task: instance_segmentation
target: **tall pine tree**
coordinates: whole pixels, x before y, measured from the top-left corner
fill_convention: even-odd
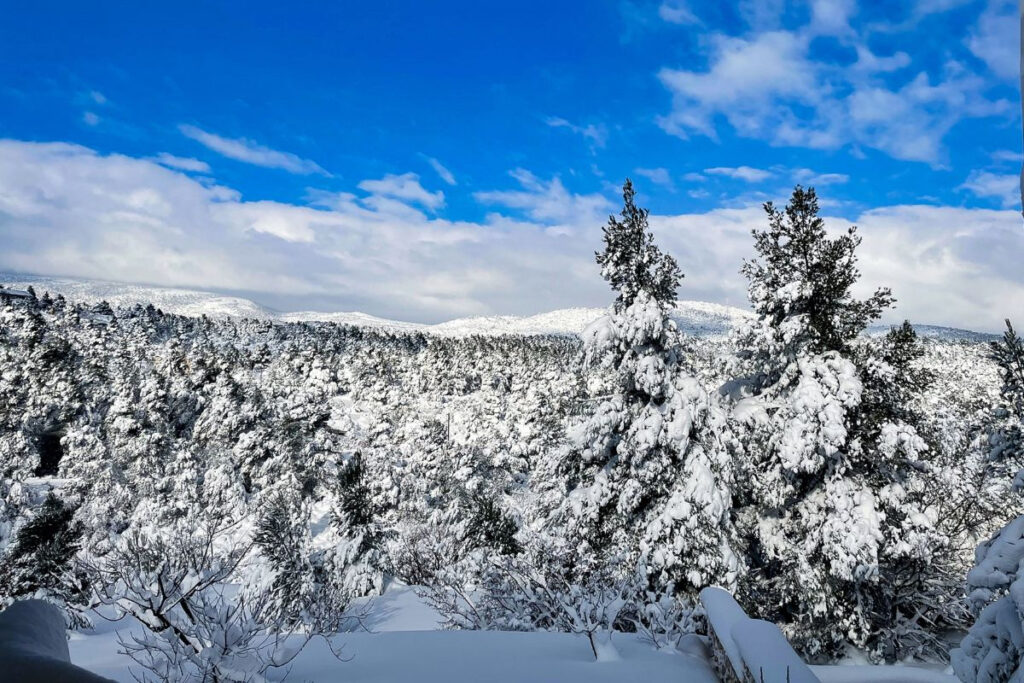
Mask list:
[[[916,337],[908,326],[893,331],[880,345],[860,338],[867,325],[894,302],[888,289],[879,289],[865,301],[853,298],[851,291],[859,278],[855,252],[861,241],[854,227],[831,239],[827,233],[814,190],[797,187],[783,212],[767,202],[768,230],[752,232],[759,259],[745,263],[741,272],[749,279],[749,298],[757,318],[736,333],[742,399],[734,412],[753,426],[747,441],[740,512],[751,568],[743,587],[746,600],[767,618],[782,624],[809,657],[833,657],[850,641],[879,659],[916,654],[931,639],[917,622],[917,605],[900,603],[888,590],[893,578],[907,567],[927,566],[944,542],[922,501],[928,448],[905,404],[915,387]]]
[[[646,561],[653,581],[692,593],[711,582],[729,584],[735,580],[740,564],[732,550],[732,529],[729,517],[732,468],[727,450],[724,413],[686,368],[684,342],[671,316],[682,274],[675,260],[657,247],[648,225],[648,210],[636,206],[633,185],[627,180],[623,189],[624,206],[619,219],[612,215],[604,229],[604,251],[596,255],[602,274],[618,296],[607,314],[584,331],[586,363],[601,368],[609,380],[590,417],[577,429],[562,465],[569,481],[566,527],[583,563]]]

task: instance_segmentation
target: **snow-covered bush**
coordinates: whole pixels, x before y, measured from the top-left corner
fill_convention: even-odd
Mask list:
[[[953,670],[964,683],[995,683],[999,681],[1016,681],[1024,677],[1024,573],[1020,570],[1024,562],[1024,517],[1018,517],[992,538],[978,547],[975,565],[968,574],[969,601],[978,616],[957,650],[952,653]]]
[[[661,591],[646,590],[635,601],[634,609],[630,610],[632,623],[638,634],[657,648],[666,650],[679,649],[684,638],[699,633],[706,633],[707,629],[702,608],[677,596],[674,587],[670,584]]]
[[[125,533],[106,556],[87,564],[97,603],[115,608],[117,620],[130,615],[146,629],[140,634],[121,635],[120,643],[125,652],[143,669],[142,677],[158,681],[263,681],[267,671],[287,665],[311,639],[330,630],[323,627],[337,620],[326,614],[327,622],[312,618],[300,626],[282,613],[274,592],[257,585],[239,586],[242,565],[251,557],[252,543],[237,538],[235,524],[220,520],[194,519],[159,529],[132,529]]]
[[[451,551],[451,536],[446,533],[450,528],[431,524],[403,523],[396,526],[393,537],[388,543],[389,572],[393,576],[410,585],[432,585],[439,575],[452,566],[453,558]]]
[[[595,658],[601,660],[618,658],[611,635],[616,630],[638,631],[658,647],[676,647],[684,635],[696,632],[701,614],[689,604],[673,595],[671,587],[665,592],[647,591],[648,579],[643,566],[624,572],[614,563],[582,574],[577,570],[571,550],[559,542],[534,536],[519,555],[501,555],[481,551],[473,554],[459,566],[441,576],[435,584],[423,590],[422,594],[445,618],[447,628],[530,631],[549,630],[586,635]]]

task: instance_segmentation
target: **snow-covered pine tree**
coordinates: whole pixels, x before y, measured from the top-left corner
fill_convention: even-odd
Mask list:
[[[41,597],[55,601],[63,607],[72,623],[81,624],[89,623],[81,615],[87,601],[87,589],[82,576],[75,570],[74,559],[79,549],[82,533],[82,525],[74,519],[75,510],[50,491],[43,501],[15,531],[13,540],[0,558],[0,604],[5,605],[18,598]]]
[[[850,290],[859,278],[855,252],[861,241],[854,228],[832,239],[827,235],[814,190],[797,186],[784,212],[767,203],[768,229],[753,231],[758,260],[746,262],[741,272],[749,279],[749,297],[757,318],[735,333],[740,379],[730,391],[739,400],[733,413],[751,425],[743,466],[740,518],[751,566],[741,591],[749,604],[769,619],[780,623],[808,657],[829,658],[850,642],[881,659],[915,653],[901,650],[888,637],[901,628],[920,634],[917,610],[926,606],[893,601],[887,583],[905,563],[927,565],[944,542],[920,499],[924,486],[922,458],[928,448],[903,405],[913,386],[914,337],[908,326],[895,330],[878,347],[858,338],[866,326],[894,302],[888,289],[880,289],[864,301],[854,299]]]
[[[991,344],[991,357],[999,365],[1003,385],[1002,390],[1003,403],[994,412],[992,421],[988,428],[989,460],[1003,472],[1016,473],[1014,483],[1017,488],[1024,488],[1024,407],[1024,340],[1016,333],[1010,321],[1006,320],[1007,327],[1002,341]]]
[[[288,496],[285,492],[278,492],[270,498],[258,519],[253,536],[253,540],[268,564],[272,575],[267,590],[270,601],[270,610],[277,619],[289,624],[301,623],[307,619],[309,610],[321,596],[317,595],[318,582],[322,579],[322,563],[315,562],[317,558],[310,547],[308,511],[303,509],[302,502],[297,495]]]
[[[344,603],[354,597],[377,594],[383,590],[383,573],[380,547],[382,539],[370,492],[365,480],[362,458],[359,452],[352,452],[339,462],[333,506],[330,533],[331,545],[327,551],[326,564],[330,583],[339,603]]]
[[[636,207],[634,185],[627,179],[623,189],[624,206],[619,219],[612,215],[604,229],[605,250],[596,256],[602,274],[618,295],[610,311],[584,332],[586,365],[602,367],[610,376],[608,394],[596,397],[594,412],[573,434],[573,445],[564,456],[561,469],[568,477],[569,493],[563,520],[582,567],[596,567],[612,558],[632,564],[644,557],[653,582],[663,586],[671,584],[681,592],[693,593],[709,583],[734,584],[741,564],[732,550],[730,511],[731,461],[725,442],[725,415],[686,368],[682,338],[670,316],[682,274],[675,260],[657,247],[648,226],[648,210]]]
[[[522,547],[516,537],[518,525],[500,506],[495,499],[484,494],[475,494],[469,497],[469,519],[466,525],[466,533],[469,549],[490,548],[501,555],[515,555],[522,551]]]
[[[1024,570],[1024,516],[1019,516],[977,548],[974,567],[968,572],[969,602],[977,617],[958,649],[952,653],[953,670],[964,683],[982,683],[1024,680]],[[996,410],[996,417],[987,429],[991,460],[1007,468],[1016,467],[1013,495],[1018,495],[1024,484],[1024,471],[1021,467],[1024,448],[1024,342],[1008,321],[1002,342],[992,342],[991,356],[1000,367],[1002,379],[1002,404]]]
[[[860,407],[852,416],[855,439],[859,439],[865,457],[876,459],[865,470],[863,462],[854,466],[867,473],[879,491],[884,517],[882,527],[884,549],[876,581],[860,582],[857,595],[870,628],[861,644],[876,658],[892,662],[914,656],[931,660],[946,658],[948,647],[941,632],[966,628],[966,613],[959,598],[962,582],[963,563],[960,555],[951,549],[952,539],[959,531],[946,513],[952,493],[946,484],[939,444],[940,436],[919,409],[921,397],[933,383],[933,373],[919,364],[926,352],[913,327],[906,321],[880,338],[861,341],[854,353],[863,385]]]

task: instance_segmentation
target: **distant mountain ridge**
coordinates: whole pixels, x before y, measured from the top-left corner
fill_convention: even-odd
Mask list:
[[[6,287],[24,289],[31,285],[37,290],[63,295],[70,300],[93,304],[106,299],[115,308],[150,303],[168,313],[196,317],[203,315],[213,318],[248,318],[286,322],[328,322],[396,331],[419,332],[448,337],[476,335],[579,335],[587,325],[605,313],[603,308],[569,308],[528,316],[486,316],[462,318],[431,325],[385,319],[359,312],[278,312],[245,298],[222,295],[206,291],[141,285],[95,280],[0,273],[0,284]],[[680,301],[673,315],[680,329],[697,337],[724,337],[738,324],[753,317],[751,312],[737,307],[698,301]],[[959,341],[982,342],[998,339],[998,335],[933,325],[914,325],[921,337]],[[881,334],[889,329],[889,325],[871,325],[868,334]]]

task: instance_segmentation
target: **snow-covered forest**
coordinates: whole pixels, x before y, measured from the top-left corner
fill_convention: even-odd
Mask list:
[[[392,585],[411,585],[452,629],[583,633],[595,659],[616,658],[615,632],[637,633],[669,651],[708,628],[696,597],[705,586],[724,586],[751,616],[777,623],[805,661],[830,664],[858,653],[875,663],[921,661],[948,664],[964,683],[1024,677],[1024,507],[1018,492],[1024,460],[1024,344],[1010,326],[1001,342],[920,337],[910,324],[867,333],[900,294],[881,287],[868,299],[855,299],[857,232],[825,230],[814,191],[797,187],[785,208],[767,205],[764,226],[752,236],[758,257],[742,265],[753,314],[726,334],[690,334],[669,315],[687,283],[678,263],[656,245],[627,182],[623,210],[606,225],[596,264],[610,286],[608,312],[579,335],[444,335],[328,323],[179,316],[152,307],[83,303],[34,289],[28,297],[0,297],[0,604],[37,596],[61,606],[70,629],[87,629],[102,616],[128,615],[143,628],[120,643],[141,676],[156,680],[255,680],[287,667],[300,644],[358,628],[366,601]]]

